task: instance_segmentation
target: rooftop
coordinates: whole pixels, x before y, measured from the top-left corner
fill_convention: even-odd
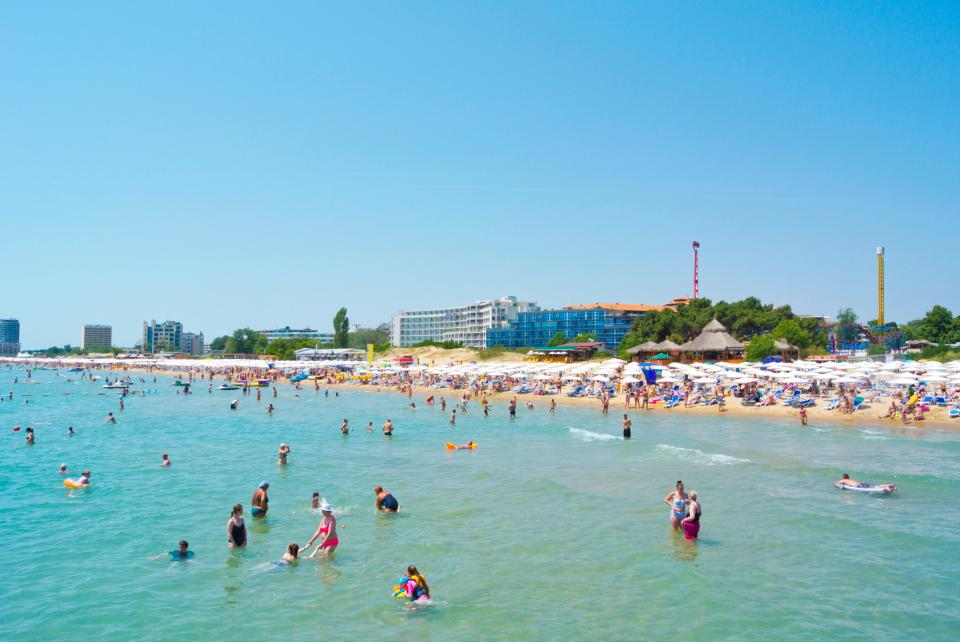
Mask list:
[[[637,304],[609,303],[595,303],[591,304],[586,304],[566,306],[562,309],[573,310],[580,310],[599,309],[620,311],[629,312],[642,312],[659,311],[664,310],[666,306],[659,305]]]

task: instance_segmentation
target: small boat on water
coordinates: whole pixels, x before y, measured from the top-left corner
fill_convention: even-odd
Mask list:
[[[217,390],[235,390],[240,388],[240,386],[228,383],[224,383],[219,386],[218,386]]]
[[[175,386],[180,387],[187,385],[182,382],[182,381],[178,379],[171,385]]]
[[[117,381],[112,383],[101,386],[104,389],[120,389],[129,388],[132,384],[124,382]]]

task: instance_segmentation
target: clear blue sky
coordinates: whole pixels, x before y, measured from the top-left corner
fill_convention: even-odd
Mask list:
[[[352,321],[376,325],[401,308],[434,307],[511,294],[553,306],[596,301],[659,303],[691,291],[691,240],[701,241],[701,296],[731,300],[752,294],[803,313],[831,314],[849,304],[865,319],[875,318],[875,245],[887,246],[887,317],[904,322],[938,303],[960,308],[956,244],[960,205],[960,7],[957,3],[721,3],[569,2],[195,3],[7,3],[0,14],[0,237],[4,274],[0,315],[20,318],[26,347],[78,342],[82,322],[112,323],[116,344],[132,345],[144,319],[175,319],[211,337],[244,325],[329,327],[336,308],[347,305]]]

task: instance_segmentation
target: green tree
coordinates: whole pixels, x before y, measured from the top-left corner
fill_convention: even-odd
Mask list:
[[[548,347],[553,347],[562,345],[568,343],[569,341],[568,337],[562,332],[558,331],[554,336],[547,344]]]
[[[778,352],[774,345],[774,341],[772,337],[768,335],[760,335],[752,338],[746,348],[746,358],[750,361],[760,361],[766,358],[777,354]]]
[[[836,321],[841,326],[838,330],[839,338],[844,341],[854,341],[858,335],[859,331],[856,327],[858,316],[851,308],[847,307],[838,311]]]
[[[596,338],[594,333],[579,333],[574,337],[573,342],[576,343],[583,343],[594,342]]]
[[[255,331],[248,327],[235,330],[225,341],[223,350],[227,353],[236,354],[265,354],[268,343],[266,336]]]
[[[213,350],[224,350],[226,343],[229,338],[229,335],[225,335],[214,338],[211,342],[209,347]]]
[[[790,319],[784,319],[778,323],[771,333],[774,338],[782,339],[795,346],[802,349],[808,347],[811,342],[811,338],[808,332],[802,328],[796,320]]]
[[[887,350],[885,346],[881,344],[872,344],[867,347],[867,354],[871,356],[878,356],[886,354]]]
[[[349,339],[349,320],[347,316],[347,308],[341,307],[337,312],[333,318],[334,340],[333,344],[335,348],[344,348],[348,347]]]
[[[935,343],[951,343],[957,340],[956,329],[957,325],[950,310],[943,306],[939,305],[934,305],[932,309],[928,311],[920,321],[919,328],[922,336],[920,337]]]
[[[362,328],[349,333],[348,340],[348,347],[358,349],[366,349],[368,344],[379,345],[389,341],[388,337],[378,330],[374,329],[362,329]]]

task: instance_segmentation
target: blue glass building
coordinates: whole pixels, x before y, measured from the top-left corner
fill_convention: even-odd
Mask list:
[[[0,356],[16,356],[20,350],[20,322],[16,319],[0,319]]]
[[[662,306],[632,306],[617,304],[598,304],[594,306],[577,306],[560,309],[520,312],[516,320],[504,326],[487,329],[487,347],[504,347],[513,349],[528,347],[534,348],[545,346],[558,332],[562,332],[571,342],[578,334],[593,334],[595,341],[604,343],[608,349],[617,350],[635,319],[642,316],[649,310],[662,309]]]

